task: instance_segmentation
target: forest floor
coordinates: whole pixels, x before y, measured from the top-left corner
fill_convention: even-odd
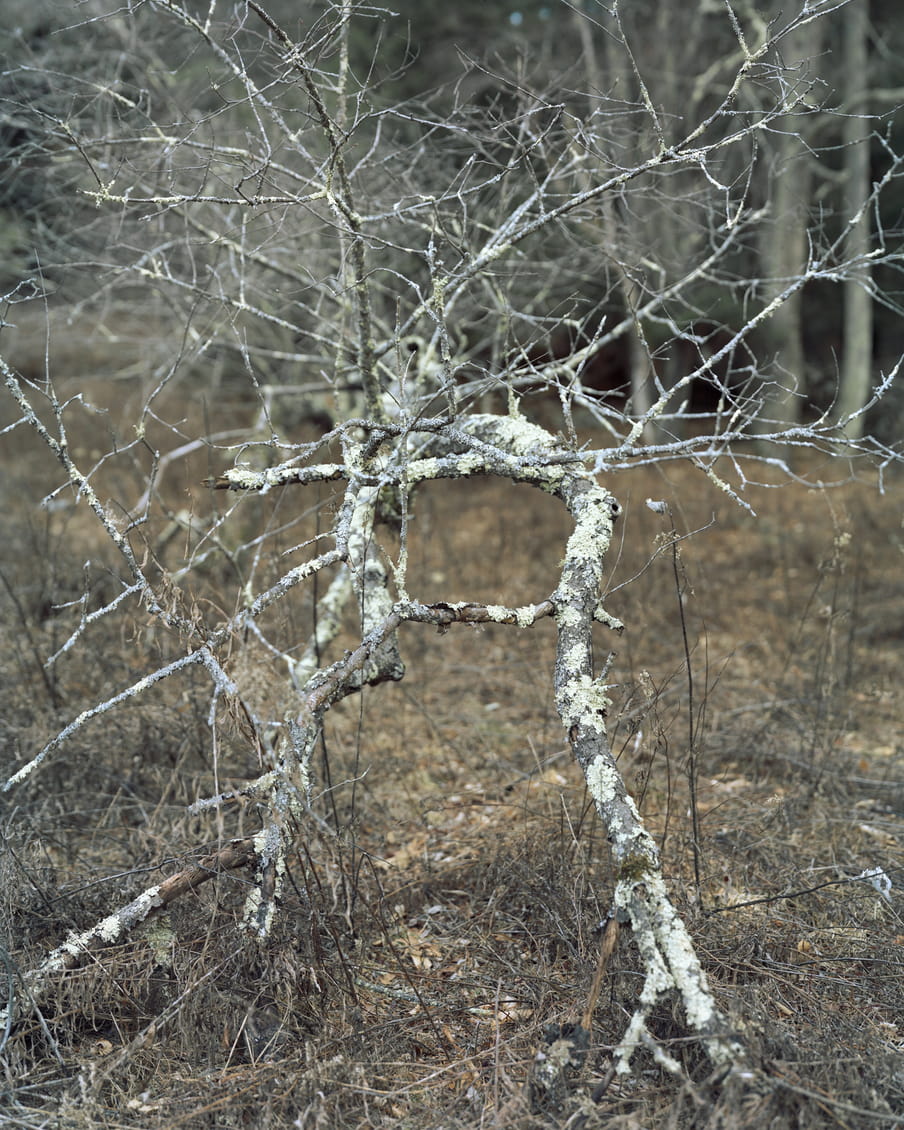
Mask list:
[[[597,1127],[888,1127],[904,1124],[904,524],[904,483],[867,472],[841,486],[821,485],[849,475],[846,465],[809,463],[805,481],[747,489],[755,520],[690,467],[639,470],[606,482],[625,505],[609,560],[607,609],[627,625],[621,638],[599,629],[599,662],[613,649],[611,739],[627,784],[662,848],[667,884],[693,935],[718,1003],[732,1019],[767,1085],[727,1105],[676,1011],[658,1010],[653,1026],[687,1073],[677,1080],[639,1052],[632,1075],[599,1090],[641,984],[630,935],[623,931],[593,1016],[587,1062],[552,1109],[534,1101],[529,1079],[548,1026],[578,1022],[592,981],[613,888],[606,839],[569,752],[552,700],[553,625],[403,629],[404,681],[368,690],[331,711],[319,758],[312,824],[300,832],[274,936],[262,947],[238,929],[249,873],[226,873],[171,905],[166,914],[67,973],[5,1035],[0,1125],[16,1127],[268,1128]],[[237,725],[211,742],[209,686],[198,672],[108,713],[55,752],[38,773],[2,797],[0,915],[10,971],[36,968],[43,955],[223,840],[257,830],[254,807],[192,816],[186,806],[258,774],[254,751]],[[0,565],[0,726],[4,774],[23,763],[85,706],[130,684],[174,652],[141,610],[103,620],[48,674],[40,662],[67,638],[89,572],[93,603],[117,592],[104,578],[116,563],[89,513],[39,500],[60,478],[46,450],[20,427],[4,440]],[[432,484],[418,497],[409,564],[409,591],[426,600],[535,603],[552,592],[569,524],[554,500],[503,482]],[[265,698],[274,671],[236,643],[235,673]],[[204,575],[199,608],[235,598],[223,564]],[[667,500],[680,539],[675,557],[669,517],[649,511],[645,498]],[[202,496],[200,464],[169,488]],[[290,488],[266,506],[291,510],[299,499]],[[85,416],[84,455],[90,458],[90,413]]]

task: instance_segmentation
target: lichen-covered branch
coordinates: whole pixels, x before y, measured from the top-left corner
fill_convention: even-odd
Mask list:
[[[382,419],[340,427],[343,463],[319,465],[297,462],[261,472],[238,467],[210,484],[266,492],[276,485],[346,479],[346,489],[332,531],[335,547],[294,568],[246,602],[227,627],[221,628],[203,645],[157,674],[161,677],[200,661],[213,675],[216,695],[241,696],[216,658],[214,649],[246,622],[254,621],[298,584],[331,564],[340,568],[319,604],[320,620],[299,661],[290,664],[286,714],[270,751],[271,767],[239,791],[259,806],[262,828],[243,848],[243,861],[255,860],[256,879],[245,905],[245,926],[262,940],[271,932],[290,850],[306,823],[311,788],[310,761],[326,712],[336,702],[364,686],[402,678],[404,670],[397,633],[404,622],[431,623],[444,628],[456,622],[495,622],[525,629],[544,616],[555,615],[558,637],[554,682],[558,711],[610,842],[617,875],[613,909],[631,928],[644,967],[644,985],[616,1056],[616,1070],[628,1071],[636,1047],[649,1047],[663,1067],[677,1070],[677,1064],[653,1039],[647,1024],[652,1009],[670,993],[680,997],[689,1028],[701,1037],[714,1064],[734,1063],[742,1053],[717,1009],[686,928],[668,897],[656,848],[623,781],[608,744],[606,722],[608,704],[606,675],[593,667],[593,624],[621,629],[600,603],[604,565],[619,507],[612,495],[588,474],[581,456],[547,431],[515,414],[478,414],[449,421],[385,425]],[[394,597],[388,559],[376,536],[381,509],[407,514],[415,489],[436,479],[493,475],[532,485],[560,499],[574,519],[558,584],[552,596],[518,609],[467,602],[424,604],[399,591]],[[60,950],[42,966],[46,977],[95,945],[122,935],[160,904],[159,888],[155,888]],[[357,605],[361,636],[360,645],[333,663],[324,662],[350,600]],[[42,436],[69,467],[65,451],[42,431]],[[156,680],[152,674],[127,692],[139,693]],[[224,796],[199,805],[223,803]],[[258,733],[266,727],[255,717]]]
[[[574,530],[568,541],[560,584],[555,594],[558,639],[555,679],[557,707],[595,806],[606,827],[617,877],[613,901],[616,914],[631,925],[644,970],[644,983],[632,1019],[616,1052],[616,1071],[626,1073],[637,1047],[651,1048],[661,1065],[672,1071],[680,1070],[676,1061],[654,1042],[646,1024],[653,1007],[673,993],[680,997],[689,1027],[703,1039],[712,1063],[730,1066],[744,1054],[726,1019],[718,1011],[686,927],[668,897],[658,851],[626,787],[607,740],[606,718],[609,702],[604,678],[594,670],[592,632],[594,621],[607,619],[600,603],[603,564],[619,507],[613,496],[589,479],[567,479],[561,494],[574,519]]]
[[[178,898],[225,872],[247,866],[255,860],[255,846],[251,839],[232,841],[142,892],[135,898],[82,933],[71,933],[65,942],[47,956],[38,967],[21,975],[24,1000],[18,1010],[25,1011],[38,1005],[62,974],[83,964],[88,956],[105,947],[122,941],[156,912],[164,908]],[[8,1008],[0,1013],[0,1025],[6,1023]]]

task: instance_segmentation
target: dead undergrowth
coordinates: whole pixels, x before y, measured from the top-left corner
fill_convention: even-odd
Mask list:
[[[300,833],[278,930],[262,948],[237,929],[249,875],[226,873],[186,896],[148,926],[69,973],[5,1042],[1,1122],[20,1127],[630,1127],[884,1127],[904,1121],[902,759],[902,484],[863,481],[832,489],[800,484],[749,489],[755,522],[689,468],[637,472],[609,484],[627,507],[612,554],[608,609],[628,626],[621,640],[599,632],[600,661],[614,646],[612,739],[631,790],[662,845],[668,879],[696,940],[721,1007],[732,1016],[769,1084],[739,1096],[704,1078],[704,1060],[665,1010],[655,1032],[685,1064],[688,1080],[679,1084],[640,1055],[633,1078],[599,1087],[640,985],[630,937],[622,935],[593,1018],[591,1047],[567,1090],[545,1104],[529,1091],[530,1068],[552,1025],[578,1024],[593,977],[611,890],[607,845],[570,758],[551,698],[552,627],[406,628],[401,641],[409,672],[402,683],[373,690],[332,710],[320,755],[314,817]],[[212,739],[208,682],[192,668],[76,734],[32,779],[3,797],[0,919],[11,971],[32,968],[73,929],[82,929],[225,839],[257,830],[253,805],[190,816],[186,806],[259,772],[240,719],[221,717]],[[135,609],[99,621],[70,655],[43,669],[85,609],[116,595],[115,560],[91,517],[62,496],[38,506],[58,478],[46,452],[20,430],[5,437],[2,548],[2,728],[4,773],[19,765],[82,709],[172,656],[177,645]],[[526,487],[476,482],[431,485],[416,502],[409,589],[426,600],[539,601],[550,594],[568,530],[564,513]],[[274,498],[245,500],[203,546],[171,517],[226,505],[200,488],[212,455],[199,449],[160,477],[161,502],[136,534],[169,570],[196,554],[189,594],[198,618],[232,610],[248,575],[237,543],[270,532],[260,571],[283,569],[331,499],[291,487]],[[85,459],[98,458],[133,392],[93,389],[110,412],[84,412],[72,438]],[[273,660],[250,641],[236,641],[232,674],[264,710],[279,680]],[[132,449],[97,471],[110,496],[131,505],[142,493],[148,453]],[[225,397],[188,406],[212,431],[235,426],[243,407]],[[302,643],[311,618],[302,597],[280,606],[282,638]],[[681,541],[675,562],[667,519],[644,506],[646,497],[668,500]],[[805,468],[810,484],[839,476],[829,464]],[[693,680],[688,681],[678,602],[685,615]],[[173,448],[173,404],[165,426],[148,421]],[[689,690],[693,690],[693,759],[689,760]]]

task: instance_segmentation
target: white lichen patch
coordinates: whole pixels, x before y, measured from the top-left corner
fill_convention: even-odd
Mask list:
[[[259,888],[254,888],[246,899],[243,910],[243,926],[259,938],[265,938],[270,934],[275,917],[277,908],[275,899],[271,898],[267,903],[262,916],[261,909],[264,902]]]
[[[434,457],[424,457],[409,463],[406,472],[407,481],[410,485],[420,481],[435,479],[439,476],[441,467],[440,461]]]
[[[261,902],[261,894],[258,888],[254,887],[249,893],[245,901],[243,911],[243,924],[247,927],[257,929],[257,924],[258,914]]]
[[[524,606],[512,609],[506,606],[496,605],[486,605],[485,609],[490,621],[498,623],[511,623],[512,618],[518,627],[525,628],[530,627],[536,622],[537,614],[536,607],[532,605]]]
[[[624,624],[617,618],[609,614],[604,607],[601,600],[594,609],[593,615],[593,619],[616,633],[620,633],[624,631]]]
[[[604,755],[599,755],[586,767],[585,776],[589,790],[595,801],[610,809],[618,795],[619,789],[622,783],[620,774],[614,765]]]
[[[115,914],[109,916],[100,922],[97,927],[97,936],[105,942],[110,943],[116,940],[122,932],[122,923],[119,917]]]
[[[469,452],[458,456],[455,460],[455,465],[458,472],[463,476],[481,473],[486,471],[487,467],[487,462],[484,456],[477,452]]]
[[[593,679],[590,675],[584,674],[570,680],[562,687],[559,698],[563,706],[562,718],[564,723],[568,728],[579,724],[600,734],[606,734],[604,715],[611,703],[606,694],[609,685]]]
[[[616,766],[605,755],[599,755],[585,768],[585,779],[589,791],[601,812],[612,812],[617,804],[621,803],[628,811],[630,822],[627,828],[622,826],[619,831],[609,828],[614,835],[613,850],[616,858],[622,858],[633,849],[644,846],[643,841],[646,837],[639,812],[632,798],[625,789],[623,780]],[[622,892],[623,883],[618,883],[615,898],[616,905]],[[655,859],[655,849],[650,855],[651,865]]]
[[[556,623],[560,629],[577,628],[583,623],[583,617],[580,611],[572,605],[564,604],[558,608],[556,615]]]
[[[95,932],[93,928],[79,935],[74,932],[70,933],[66,940],[59,948],[57,953],[61,959],[68,955],[72,957],[80,957],[86,950],[88,945],[94,936]],[[59,968],[63,968],[63,962],[61,960]]]
[[[245,465],[241,465],[228,469],[223,476],[231,485],[239,489],[256,490],[261,489],[266,482],[265,473],[259,469],[255,469]]]
[[[595,581],[597,585],[602,572],[602,563],[609,544],[608,539],[601,539],[583,525],[578,525],[570,536],[566,548],[564,567],[566,577],[569,570],[572,577],[584,575],[589,566],[593,571],[587,579],[585,587],[589,587]]]
[[[146,889],[131,903],[127,909],[130,922],[135,923],[142,921],[157,907],[162,904],[159,885],[155,885]]]
[[[604,489],[597,487],[589,491],[582,501],[581,511],[573,531],[568,540],[566,550],[566,559],[569,563],[600,562],[608,549],[612,531],[612,498]]]
[[[543,428],[530,422],[521,416],[507,416],[494,419],[493,429],[499,437],[499,446],[516,455],[526,455],[538,450],[547,452],[555,448],[556,444],[555,438]]]
[[[638,999],[639,1003],[650,1008],[656,1005],[661,998],[675,987],[675,983],[657,944],[657,938],[648,935],[638,940],[638,948],[641,950],[646,971],[645,981]]]
[[[587,669],[590,659],[589,645],[582,639],[571,645],[568,649],[563,651],[560,658],[561,665],[565,672],[572,673],[577,677],[579,672]],[[581,678],[590,678],[589,674],[582,674]],[[568,693],[567,688],[563,688],[563,693]]]
[[[515,614],[516,622],[520,628],[524,628],[532,626],[535,622],[536,618],[536,611],[533,605],[519,607],[515,609]]]
[[[435,457],[427,457],[411,461],[406,469],[406,477],[409,487],[426,480],[458,476],[463,477],[489,472],[487,460],[480,452],[464,452],[459,454],[448,456],[442,459]]]
[[[682,993],[684,1006],[688,1021],[698,1032],[712,1022],[716,1012],[714,1000],[711,995],[705,973],[700,964],[685,925],[670,903],[663,880],[658,875],[651,885],[651,894],[658,904],[656,919],[659,924],[659,940],[675,984]]]
[[[270,934],[277,910],[277,904],[286,870],[283,841],[279,828],[274,824],[268,824],[253,837],[253,843],[259,859],[259,882],[263,882],[267,867],[272,867],[272,887],[265,899],[260,886],[256,884],[246,898],[243,910],[243,926],[260,938],[266,938]]]
[[[691,1026],[698,1030],[702,1030],[711,1023],[715,1015],[715,1005],[709,990],[705,974],[700,966],[683,923],[679,919],[671,930],[666,946],[666,957],[672,970],[676,984],[681,987],[686,1015]]]
[[[533,482],[545,493],[558,496],[562,491],[563,483],[567,476],[572,475],[573,471],[565,465],[558,465],[554,464],[542,468]]]
[[[252,837],[255,852],[262,861],[269,861],[280,853],[281,845],[281,838],[279,830],[274,824],[268,824]]]

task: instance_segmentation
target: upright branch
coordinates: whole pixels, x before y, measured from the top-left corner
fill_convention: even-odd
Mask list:
[[[329,166],[335,175],[327,174],[324,186],[326,198],[338,216],[341,247],[347,244],[352,266],[352,286],[357,312],[358,371],[363,384],[367,414],[376,421],[384,420],[384,411],[376,369],[371,308],[368,288],[363,231],[346,165],[344,150],[345,141],[340,128],[332,119],[318,85],[314,81],[301,45],[295,43],[264,8],[254,0],[249,0],[248,7],[256,13],[272,32],[285,52],[285,63],[300,77],[305,91],[310,99],[329,147]],[[340,25],[345,44],[348,25],[348,12],[344,8]],[[339,89],[340,104],[344,106],[345,90]],[[347,67],[342,68],[341,81],[347,80]]]

